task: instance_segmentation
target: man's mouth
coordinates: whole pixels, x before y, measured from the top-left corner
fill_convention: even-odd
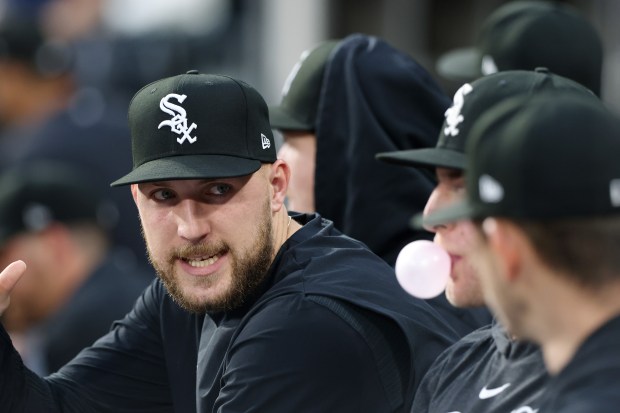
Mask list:
[[[183,260],[193,267],[206,267],[212,265],[216,262],[217,262],[221,255],[217,254],[216,255],[208,257],[190,258],[183,258]]]
[[[450,274],[453,279],[455,277],[454,270],[456,264],[461,260],[461,256],[449,253],[451,263],[450,270]]]

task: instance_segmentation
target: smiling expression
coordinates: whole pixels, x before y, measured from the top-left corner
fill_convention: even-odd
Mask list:
[[[267,275],[269,267],[275,255],[272,228],[273,218],[265,167],[250,176],[212,180],[181,180],[136,184],[132,185],[132,193],[138,208],[150,260],[172,297],[184,308],[193,312],[215,312],[232,310],[246,303],[257,291]]]

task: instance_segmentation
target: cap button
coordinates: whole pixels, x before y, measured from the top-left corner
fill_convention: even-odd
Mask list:
[[[550,70],[546,67],[536,67],[534,72],[543,73],[549,74],[550,72]]]
[[[185,73],[187,74],[199,74],[199,71],[194,69],[192,70],[190,70]]]

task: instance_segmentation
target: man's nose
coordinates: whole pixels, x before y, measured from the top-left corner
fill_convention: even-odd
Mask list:
[[[436,211],[446,207],[448,205],[445,200],[440,191],[436,188],[431,194],[426,204],[423,212],[423,216],[426,217],[432,213]],[[423,225],[426,230],[431,232],[436,233],[444,229],[448,229],[452,224],[451,223],[443,224],[429,225],[423,222]]]
[[[209,214],[209,209],[207,205],[193,200],[184,200],[177,206],[178,228],[178,235],[182,238],[193,243],[199,242],[211,233]]]

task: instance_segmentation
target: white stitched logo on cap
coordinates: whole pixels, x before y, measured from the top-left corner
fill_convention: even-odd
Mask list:
[[[309,55],[311,50],[309,49],[303,51],[300,57],[298,62],[294,65],[286,79],[282,91],[282,95],[283,97],[287,95],[290,89],[292,83],[300,69],[304,61]]]
[[[262,147],[263,149],[267,149],[270,148],[271,144],[270,140],[263,134],[261,132],[261,139]]]
[[[488,75],[493,74],[498,72],[498,69],[496,64],[493,58],[489,55],[485,55],[482,57],[481,64],[481,73],[484,75]]]
[[[465,120],[461,112],[464,102],[464,96],[470,93],[474,89],[470,84],[466,83],[460,87],[454,95],[453,105],[445,111],[445,122],[447,126],[443,129],[446,136],[457,136],[460,130],[456,127]]]
[[[188,128],[188,121],[185,109],[178,105],[174,104],[169,101],[172,98],[176,99],[179,103],[183,103],[187,96],[171,93],[162,98],[160,102],[160,109],[164,112],[172,116],[172,119],[163,121],[158,125],[158,130],[163,126],[169,126],[173,132],[179,135],[184,135],[180,138],[177,138],[177,143],[182,144],[186,139],[191,144],[197,140],[197,137],[193,137],[189,134],[198,126],[193,122]]]
[[[610,182],[610,198],[612,206],[616,207],[620,206],[620,179],[612,179]]]
[[[480,176],[479,181],[479,189],[480,199],[485,202],[490,203],[498,203],[503,199],[504,195],[504,190],[501,184],[497,180],[492,177],[485,174]]]

